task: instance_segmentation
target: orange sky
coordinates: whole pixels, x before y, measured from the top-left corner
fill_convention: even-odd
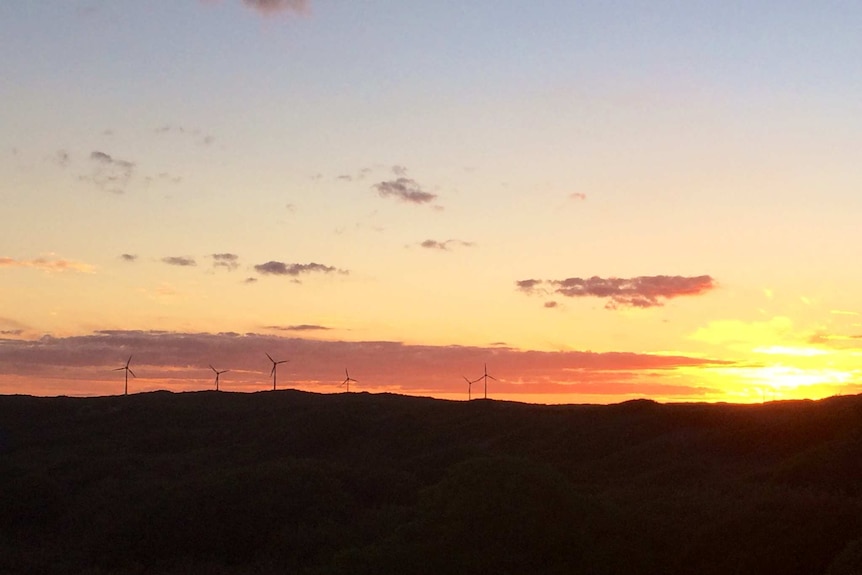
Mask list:
[[[510,4],[480,0],[459,6],[373,0],[361,3],[158,0],[143,5],[82,0],[0,5],[0,35],[4,40],[0,162],[0,393],[92,395],[122,393],[122,366],[132,354],[130,391],[209,389],[219,368],[224,390],[255,391],[271,388],[269,355],[291,360],[277,372],[284,387],[337,393],[346,367],[358,382],[350,391],[394,392],[460,399],[488,365],[490,397],[543,403],[612,402],[643,396],[665,401],[761,401],[859,392],[862,384],[862,277],[859,242],[862,56],[857,34],[862,8],[762,2],[755,6],[648,6],[635,2]]]

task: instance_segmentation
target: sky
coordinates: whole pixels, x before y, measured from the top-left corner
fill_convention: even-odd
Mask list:
[[[862,392],[862,172],[858,161],[862,143],[862,3],[841,1],[509,1],[436,2],[381,0],[7,0],[0,7],[0,394],[94,396],[124,393],[124,367],[130,356],[129,392],[212,390],[217,368],[222,391],[252,392],[273,389],[271,357],[279,362],[276,387],[337,394],[349,372],[352,391],[389,392],[462,400],[487,397],[538,403],[612,403],[640,397],[662,401],[755,402]]]

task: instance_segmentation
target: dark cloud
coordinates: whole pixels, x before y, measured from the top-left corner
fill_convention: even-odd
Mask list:
[[[132,262],[136,261],[139,257],[135,254],[131,254],[125,253],[119,256],[121,260],[128,262]]]
[[[304,324],[299,325],[283,326],[266,326],[266,329],[280,331],[293,332],[316,331],[327,331],[332,329],[332,328],[320,325]]]
[[[253,277],[248,277],[242,282],[248,284],[257,283],[258,281],[258,279]]]
[[[544,303],[544,307],[548,309],[551,309],[556,308],[559,306],[558,302],[554,301],[548,301]]]
[[[451,239],[443,241],[428,239],[419,244],[421,248],[444,251],[449,251],[452,246],[471,247],[475,245],[474,243],[455,239]]]
[[[521,280],[516,282],[517,289],[526,293],[530,294],[534,292],[534,290],[543,283],[543,280],[533,279],[528,279],[526,280]]]
[[[263,264],[254,265],[254,269],[259,273],[265,275],[269,275],[290,276],[295,277],[302,274],[317,273],[322,273],[326,274],[335,272],[344,273],[348,272],[340,270],[334,267],[312,262],[307,264],[301,264],[293,263],[289,264],[278,261],[270,261]]]
[[[664,300],[682,296],[703,295],[716,287],[714,279],[707,275],[690,277],[661,275],[659,276],[642,276],[631,278],[603,278],[594,276],[590,278],[569,278],[562,280],[523,280],[516,282],[517,289],[526,293],[553,293],[572,298],[581,297],[593,297],[608,300],[606,308],[630,307],[641,308],[658,307],[664,305]]]
[[[239,266],[239,256],[231,253],[219,253],[211,255],[214,267],[222,267],[231,271],[236,270]]]
[[[420,186],[415,180],[404,177],[400,177],[395,180],[385,181],[378,183],[373,186],[382,198],[393,197],[407,203],[423,204],[433,202],[437,197],[437,195],[422,190]]]
[[[196,266],[197,264],[194,258],[189,257],[177,256],[163,257],[162,260],[163,262],[169,265],[175,266],[186,267]]]

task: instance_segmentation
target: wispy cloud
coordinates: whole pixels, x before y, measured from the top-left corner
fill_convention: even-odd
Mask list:
[[[53,158],[53,162],[57,165],[63,168],[67,167],[71,160],[70,154],[65,150],[58,150],[55,154]]]
[[[88,175],[79,176],[80,180],[92,183],[101,189],[118,194],[124,193],[124,188],[132,178],[135,167],[135,162],[113,158],[110,154],[98,150],[91,152],[90,157],[92,169]]]
[[[68,271],[89,273],[94,271],[94,266],[84,263],[72,260],[58,259],[50,259],[42,257],[28,260],[24,260],[7,257],[0,257],[0,268],[4,267],[11,268],[15,267],[20,268],[30,268],[37,269],[49,272],[64,272]]]
[[[263,275],[294,276],[295,277],[303,274],[318,273],[322,273],[327,274],[336,272],[346,274],[347,270],[340,270],[335,267],[312,262],[307,264],[289,263],[277,261],[270,261],[263,264],[254,265],[254,270]]]
[[[217,253],[211,255],[214,267],[221,267],[231,271],[236,270],[239,266],[239,256],[231,253]]]
[[[155,130],[156,133],[166,135],[170,134],[183,135],[193,138],[198,144],[205,145],[210,145],[215,141],[215,137],[205,132],[198,128],[187,128],[177,125],[166,124],[160,127]]]
[[[419,184],[414,180],[406,177],[398,177],[397,179],[381,182],[373,186],[382,198],[392,197],[406,203],[423,204],[430,203],[436,200],[437,195],[423,190]]]
[[[452,239],[441,241],[430,239],[428,239],[421,242],[419,246],[426,249],[444,251],[450,251],[453,246],[468,247],[473,247],[475,243],[456,239]]]
[[[190,267],[198,265],[196,261],[193,257],[175,256],[171,256],[167,257],[163,257],[161,261],[169,265],[183,267]]]
[[[259,13],[267,16],[289,11],[302,14],[307,13],[310,7],[310,0],[241,0],[243,5]],[[199,0],[204,4],[215,4],[220,0]]]
[[[306,13],[310,6],[310,0],[242,0],[243,4],[265,15],[272,15],[280,12],[291,11],[299,13]]]
[[[595,276],[588,278],[569,278],[561,280],[546,280],[528,279],[515,282],[517,289],[528,294],[558,294],[569,298],[590,297],[608,300],[605,308],[610,309],[621,307],[647,308],[663,306],[665,300],[683,296],[703,295],[717,287],[714,279],[707,275],[689,277],[660,275],[658,276],[642,276],[631,278],[603,278]]]
[[[123,261],[128,262],[132,262],[136,261],[139,257],[135,254],[131,254],[125,253],[119,256]]]
[[[575,193],[571,193],[569,196],[570,199],[578,201],[583,201],[587,199],[587,198],[586,194],[577,192]]]

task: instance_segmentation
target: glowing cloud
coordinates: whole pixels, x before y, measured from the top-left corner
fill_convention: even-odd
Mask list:
[[[707,275],[691,277],[658,275],[660,276],[642,276],[631,278],[603,278],[595,276],[588,278],[569,278],[562,280],[545,280],[529,279],[516,282],[517,289],[528,294],[539,293],[544,294],[553,293],[572,298],[583,297],[593,297],[607,300],[606,309],[614,309],[621,307],[646,308],[663,306],[665,300],[683,296],[701,295],[715,288],[714,279]]]

